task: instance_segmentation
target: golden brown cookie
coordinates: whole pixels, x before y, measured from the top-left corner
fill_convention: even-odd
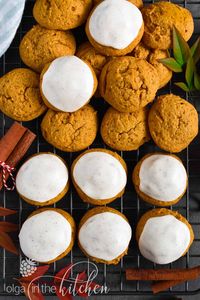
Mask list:
[[[35,216],[44,212],[50,211],[58,213],[62,215],[70,225],[71,227],[71,241],[65,251],[53,259],[45,262],[43,261],[40,262],[50,264],[66,256],[72,249],[75,241],[76,227],[75,221],[71,215],[65,211],[61,209],[55,208],[41,208],[36,210],[33,213],[29,215],[27,220]],[[22,239],[25,233],[23,230],[23,227],[26,226],[26,220],[22,226],[19,236],[20,240],[20,245],[23,252],[23,243],[22,243],[24,239]],[[45,247],[44,240],[45,240],[45,236],[44,236],[42,240],[42,236],[40,237],[41,241],[37,236],[38,240],[38,243],[43,241],[43,247]],[[34,226],[36,225],[35,222],[32,228],[35,229]],[[23,253],[27,255],[28,257],[28,253]],[[47,225],[45,223],[45,229]],[[41,234],[43,234],[45,235],[45,232]],[[37,260],[35,260],[39,262],[41,261]],[[34,242],[34,239],[31,241]],[[27,250],[27,247],[24,248]],[[28,249],[29,251],[30,253],[30,249]],[[56,235],[55,238],[56,240]]]
[[[87,256],[94,261],[98,263],[114,264],[118,264],[122,257],[127,254],[128,250],[129,243],[131,238],[132,231],[126,216],[117,210],[109,207],[103,206],[105,207],[96,207],[90,210],[84,215],[79,224],[78,235],[78,244],[83,253]],[[92,231],[90,230],[92,227]]]
[[[0,78],[0,107],[1,111],[11,118],[18,121],[29,121],[34,119],[38,117],[45,112],[46,108],[39,91],[39,75],[32,71],[28,69],[22,68],[18,68],[9,72]]]
[[[155,68],[149,63],[145,60],[136,58],[129,56],[124,57],[116,58],[107,63],[104,67],[101,74],[99,82],[99,89],[102,97],[111,105],[116,109],[122,112],[133,112],[138,110],[144,107],[149,103],[153,101],[159,86],[159,79],[158,74]]]
[[[129,151],[136,150],[142,145],[150,139],[147,122],[148,116],[148,112],[145,108],[133,113],[125,113],[119,112],[113,108],[109,108],[105,114],[102,121],[101,128],[101,134],[102,138],[107,145],[112,148],[121,151]]]
[[[171,79],[172,75],[172,71],[170,70],[162,64],[159,60],[162,59],[169,57],[169,55],[167,51],[165,50],[155,49],[151,49],[146,46],[141,42],[140,44],[136,46],[136,47],[131,54],[134,57],[142,59],[146,59],[150,64],[154,66],[158,73],[160,82],[159,88],[161,88],[165,86]]]
[[[49,29],[53,29],[66,30],[78,27],[85,22],[92,6],[92,0],[86,0],[82,1],[76,0],[55,0],[57,1],[51,0],[48,1],[44,0],[36,0],[33,10],[33,15],[37,22],[42,26]]]
[[[185,100],[176,95],[170,94],[165,94],[167,95],[160,96],[150,109],[148,121],[150,133],[154,141],[160,148],[170,152],[179,152],[186,148],[192,141],[198,133],[198,114],[194,106]]]
[[[127,0],[130,2],[140,9],[143,7],[143,1],[141,0]],[[94,4],[95,5],[99,4],[102,0],[93,0]]]
[[[70,55],[74,55],[76,48],[76,42],[73,34],[69,31],[50,30],[40,26],[41,25],[34,25],[25,35],[22,40],[19,47],[20,56],[23,62],[28,66],[37,72],[41,72],[45,65],[46,64],[52,61],[56,58],[61,56]]]
[[[49,143],[55,147],[63,151],[69,152],[73,152],[80,151],[86,148],[92,144],[95,138],[97,133],[98,125],[97,114],[93,107],[89,105],[85,105],[84,107],[77,111],[73,113],[56,112],[50,109],[48,111],[44,117],[41,124],[41,128],[43,136],[46,140]]]
[[[141,252],[143,256],[152,261],[159,264],[165,264],[170,263],[185,255],[189,249],[194,239],[194,235],[192,227],[186,219],[180,214],[176,211],[169,210],[164,208],[160,208],[158,209],[154,209],[147,212],[141,217],[137,225],[136,230],[136,239],[138,243]]]
[[[145,155],[136,165],[133,172],[132,179],[137,193],[140,197],[142,199],[148,203],[158,206],[168,206],[176,204],[182,197],[185,193],[187,186],[188,182],[187,175],[186,171],[180,158],[172,154],[157,152]]]
[[[127,179],[127,167],[125,161],[116,153],[112,151],[105,149],[96,148],[94,149],[86,150],[85,152],[80,154],[74,161],[71,168],[71,173],[72,181],[74,185],[77,192],[82,200],[91,204],[96,205],[104,205],[110,203],[116,199],[122,196],[124,192]]]
[[[194,28],[194,23],[192,15],[189,10],[178,5],[170,2],[164,2],[160,1],[162,2],[157,2],[149,5],[142,8],[142,12],[145,26],[143,38],[143,42],[149,47],[155,49],[169,49],[172,45],[172,30],[174,26],[179,30],[185,40],[188,41],[192,35]]]
[[[127,2],[133,3],[133,1],[124,1],[117,0],[117,3],[113,0],[105,0],[98,3],[93,9],[88,17],[85,29],[86,30],[86,34],[91,44],[101,53],[107,56],[121,56],[131,52],[140,41],[142,38],[144,31],[144,25],[142,16],[140,10],[134,5],[127,5]],[[129,9],[125,9],[124,7],[129,6]],[[119,17],[119,10],[121,13]],[[116,8],[117,4],[118,6],[117,10]]]

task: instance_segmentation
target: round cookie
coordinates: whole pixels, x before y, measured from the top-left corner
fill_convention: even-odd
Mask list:
[[[167,51],[165,50],[155,49],[151,49],[146,46],[141,42],[140,44],[136,46],[136,47],[131,54],[134,57],[142,59],[146,59],[157,71],[159,76],[159,82],[160,80],[159,88],[161,88],[165,86],[171,79],[172,75],[172,71],[170,70],[162,64],[159,60],[162,59],[169,57],[169,55]]]
[[[76,227],[74,220],[70,214],[65,211],[61,209],[53,208],[43,208],[37,210],[33,212],[23,224],[20,231],[19,236],[19,240],[22,251],[26,256],[35,261],[49,264],[58,260],[66,256],[71,250],[74,244]]]
[[[37,153],[29,158],[20,168],[17,174],[16,179],[16,187],[17,191],[23,200],[33,205],[40,206],[44,206],[53,204],[60,200],[67,192],[69,188],[69,179],[68,170],[66,165],[62,158],[52,153]]]
[[[142,9],[142,13],[145,25],[144,28],[143,42],[149,47],[155,49],[169,49],[172,45],[172,30],[174,25],[178,29],[185,40],[188,41],[192,35],[194,28],[194,23],[192,15],[189,10],[178,5],[170,2],[164,2],[160,1],[162,2],[157,2],[146,6]]]
[[[108,207],[97,207],[90,210],[85,214],[81,220],[79,225],[78,236],[78,243],[80,248],[84,254],[94,261],[98,263],[115,264],[119,263],[120,259],[127,254],[129,243],[131,239],[132,231],[127,219],[123,214],[116,210],[112,208]]]
[[[99,52],[104,54],[108,56],[121,56],[131,52],[134,48],[140,41],[142,37],[144,31],[144,27],[142,15],[140,11],[134,4],[129,1],[123,0],[104,0],[94,7],[87,20],[86,27],[86,33],[88,38],[90,42]]]
[[[185,218],[180,214],[178,212],[169,210],[164,208],[154,209],[144,214],[139,221],[136,228],[136,238],[140,251],[144,257],[153,262],[159,264],[166,264],[174,262],[182,256],[186,254],[190,247],[192,243],[194,238],[194,234],[191,226]]]
[[[148,112],[145,108],[133,113],[122,113],[110,107],[105,114],[102,121],[101,128],[101,135],[104,142],[110,147],[117,150],[122,151],[129,151],[136,150],[142,145],[150,139],[147,122]]]
[[[39,75],[32,71],[28,69],[22,68],[18,68],[9,72],[0,78],[0,109],[4,114],[13,119],[19,121],[29,121],[34,119],[38,117],[46,111],[46,107],[44,103],[40,94],[39,87]]]
[[[79,26],[85,22],[90,11],[92,6],[92,0],[86,0],[82,1],[76,0],[60,0],[52,1],[40,0],[36,0],[33,10],[33,15],[37,22],[42,26],[49,29],[53,29],[66,30],[75,28]]]
[[[194,106],[185,100],[176,95],[170,94],[165,94],[167,95],[160,96],[150,109],[148,120],[150,133],[156,145],[165,150],[169,152],[179,152],[186,148],[192,141],[198,133],[198,114]]]
[[[90,149],[79,155],[74,161],[71,168],[71,172],[72,180],[77,192],[82,200],[86,202],[90,203],[94,205],[104,205],[109,203],[113,201],[117,198],[122,196],[124,192],[127,181],[127,167],[125,161],[116,153],[106,149]]]
[[[130,2],[140,9],[143,7],[143,1],[141,0],[127,0]],[[103,1],[101,0],[93,0],[94,5],[96,5],[100,3],[101,2]]]
[[[23,62],[28,66],[34,70],[40,73],[46,64],[52,61],[58,57],[69,55],[73,55],[76,50],[76,42],[73,34],[69,31],[50,30],[40,26],[41,25],[35,25],[26,33],[21,41],[19,48],[20,56]]]
[[[78,110],[86,104],[87,104],[95,92],[97,88],[97,81],[96,76],[91,66],[82,60],[75,56],[64,56],[56,59],[52,62],[46,65],[43,70],[40,77],[40,88],[41,94],[45,103],[48,107],[58,111],[68,112],[72,113]]]
[[[63,151],[70,152],[74,152],[83,150],[92,144],[96,136],[98,127],[98,123],[97,114],[91,105],[87,105],[79,110],[73,113],[56,112],[50,109],[46,114],[43,119],[41,125],[42,134],[46,141],[55,147]]]
[[[157,72],[155,68],[145,60],[136,58],[129,56],[124,57],[116,58],[107,63],[104,67],[101,74],[99,84],[99,89],[102,97],[111,105],[116,109],[122,112],[133,112],[138,110],[146,106],[146,105],[154,100],[156,93],[159,87],[159,77]]]
[[[176,203],[181,199],[185,192],[187,187],[188,182],[187,173],[180,159],[176,156],[171,154],[159,153],[151,153],[144,156],[137,164],[134,169],[132,178],[137,194],[145,201],[153,205],[160,206],[168,206],[172,205]]]

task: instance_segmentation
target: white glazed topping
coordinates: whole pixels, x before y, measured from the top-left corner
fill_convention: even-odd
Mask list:
[[[123,49],[129,46],[134,40],[138,35],[143,23],[142,15],[139,9],[134,5],[126,0],[105,0],[99,4],[93,12],[90,18],[89,23],[89,30],[90,34],[95,41],[102,45],[112,47],[116,49]]]
[[[64,163],[60,158],[55,155],[51,154],[42,153],[32,157],[25,162],[19,170],[16,179],[16,187],[18,192],[27,199],[43,203],[54,198],[60,194],[64,189],[67,184],[68,180],[68,172],[67,168]]]
[[[184,193],[187,183],[187,174],[182,162],[172,156],[168,155],[155,154],[148,157],[142,162],[139,173],[140,185],[139,187],[142,192],[151,197],[157,200],[162,201],[171,201],[175,200]]]
[[[46,262],[54,259],[61,254],[67,249],[71,242],[72,231],[71,224],[59,213],[55,211],[48,210],[37,214],[27,219],[24,223],[20,231],[19,236],[20,246],[24,254],[28,257],[36,261],[42,262]]]
[[[79,232],[79,241],[82,247],[87,253],[89,255],[101,259],[108,261],[115,259],[123,253],[127,248],[129,244],[131,238],[132,232],[131,228],[128,222],[122,217],[117,214],[109,212],[105,212],[103,213],[97,214],[89,218],[82,226]]]
[[[190,242],[190,233],[189,229],[186,224],[180,221],[172,215],[164,215],[166,216],[153,217],[148,220],[145,225],[142,233],[139,240],[139,248],[143,256],[153,262],[160,264],[167,264],[172,262],[176,260],[182,256],[188,247]]]
[[[112,198],[118,194],[122,191],[126,184],[127,178],[126,173],[121,163],[114,157],[108,153],[96,151],[97,152],[90,152],[83,155],[80,158],[76,163],[73,170],[73,176],[76,183],[83,192],[91,198],[100,200]]]
[[[51,63],[48,69],[45,73],[43,77],[42,84],[42,91],[45,97],[51,105],[60,110],[66,112],[72,112],[76,111],[86,104],[92,96],[94,87],[94,80],[92,72],[88,65],[82,60],[75,56],[64,56],[56,59]]]

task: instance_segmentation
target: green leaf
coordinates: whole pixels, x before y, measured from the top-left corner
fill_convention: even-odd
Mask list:
[[[194,57],[190,56],[187,62],[185,76],[187,84],[190,89],[192,88],[194,75],[195,69],[195,65],[193,59],[193,58]]]
[[[179,64],[181,67],[185,64],[186,64],[188,59],[190,55],[190,49],[187,43],[184,39],[181,34],[175,26],[173,28],[173,53],[176,60]]]
[[[197,73],[196,71],[194,74],[194,85],[197,90],[200,91],[200,77]]]
[[[181,66],[177,62],[174,58],[171,57],[169,58],[160,59],[159,62],[160,62],[168,68],[174,72],[179,73],[177,72],[182,72],[183,70]]]
[[[176,82],[175,85],[179,87],[186,92],[189,92],[190,90],[186,83],[182,82]]]
[[[195,65],[199,60],[200,58],[200,36],[192,46],[190,52],[191,50],[191,54],[193,57]]]

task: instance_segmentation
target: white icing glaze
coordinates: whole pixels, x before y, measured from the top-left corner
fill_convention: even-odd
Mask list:
[[[190,242],[190,233],[189,229],[186,224],[180,221],[172,215],[166,215],[164,216],[149,218],[145,225],[142,233],[139,240],[139,248],[143,256],[153,262],[160,264],[167,264],[172,262],[176,260],[182,256],[188,247]]]
[[[16,178],[16,186],[17,190],[21,195],[30,200],[37,201],[42,203],[54,198],[63,191],[68,181],[68,171],[66,166],[62,160],[58,157],[52,154],[41,153],[28,159],[20,168]]]
[[[54,259],[61,254],[67,249],[70,244],[71,240],[72,232],[71,224],[59,213],[55,211],[48,210],[37,214],[29,218],[24,222],[19,234],[19,239],[21,248],[24,254],[28,257],[36,261],[42,262],[46,262]]]
[[[121,163],[114,157],[108,153],[102,152],[96,151],[98,152],[90,152],[83,155],[81,157],[77,162],[74,167],[73,174],[74,179],[76,183],[85,194],[94,199],[102,200],[111,198],[115,196],[122,191],[126,184],[127,180],[126,173]]]
[[[155,154],[148,157],[142,162],[139,173],[140,185],[139,187],[142,192],[151,197],[157,200],[162,201],[171,201],[175,200],[184,193],[187,183],[187,174],[185,169],[182,163],[177,159],[172,156],[159,154]]]
[[[45,97],[51,105],[60,110],[66,112],[72,112],[76,111],[86,104],[92,96],[94,87],[94,80],[92,72],[88,65],[82,60],[75,56],[64,56],[56,59],[51,63],[48,69],[45,73],[43,77],[42,84],[42,91]]]
[[[91,256],[108,261],[110,261],[116,258],[124,252],[127,248],[129,244],[131,238],[132,232],[131,228],[128,222],[122,217],[117,214],[109,212],[102,212],[104,213],[97,214],[89,218],[82,226],[79,232],[79,241],[83,249]]]
[[[102,45],[112,47],[116,49],[123,49],[129,46],[134,40],[138,35],[143,23],[142,15],[139,9],[134,5],[126,0],[105,0],[99,4],[93,12],[90,18],[89,23],[89,30],[90,34],[95,41]]]

